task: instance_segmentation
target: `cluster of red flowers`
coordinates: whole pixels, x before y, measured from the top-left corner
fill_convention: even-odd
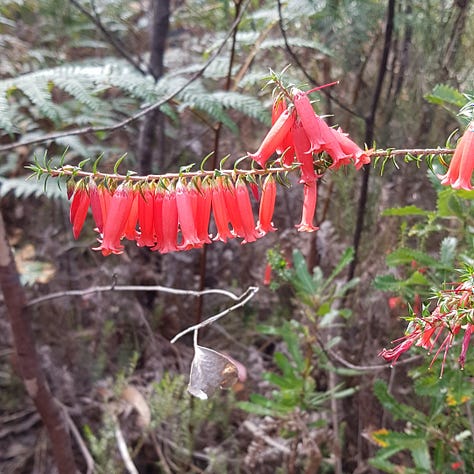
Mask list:
[[[275,229],[272,224],[273,213],[276,197],[276,183],[273,176],[269,175],[264,180],[260,192],[258,222],[255,223],[248,186],[241,177],[234,182],[230,177],[221,176],[217,177],[195,178],[188,181],[182,178],[167,182],[163,180],[142,183],[123,182],[112,191],[113,183],[97,185],[93,178],[79,181],[74,188],[71,201],[70,214],[74,237],[78,238],[90,206],[99,236],[100,247],[95,248],[105,255],[113,253],[118,254],[123,252],[122,239],[133,240],[140,246],[145,246],[162,253],[197,248],[217,240],[225,242],[229,239],[238,237],[243,239],[242,243],[252,242]],[[214,235],[209,235],[211,213],[214,219],[216,231]],[[259,194],[256,188],[255,196]]]
[[[397,346],[391,349],[384,349],[378,354],[387,361],[396,362],[400,356],[414,345],[419,346],[431,352],[439,341],[439,346],[436,350],[432,363],[436,360],[439,354],[443,351],[443,360],[441,375],[448,352],[458,334],[463,330],[464,332],[459,359],[460,368],[464,367],[466,356],[474,326],[474,292],[473,281],[469,280],[458,285],[452,290],[444,292],[436,307],[429,316],[415,318],[410,325],[407,335],[393,342],[398,342]]]
[[[80,180],[73,188],[70,215],[74,237],[78,238],[90,206],[99,236],[100,247],[95,248],[105,255],[123,252],[122,239],[135,240],[138,246],[145,246],[162,253],[200,247],[214,240],[226,241],[236,237],[243,238],[242,243],[252,242],[275,229],[272,224],[276,195],[276,182],[270,171],[262,184],[258,221],[255,225],[249,191],[246,183],[241,176],[234,181],[230,176],[196,176],[189,180],[184,176],[173,180],[167,179],[134,181],[126,180],[118,185],[112,180],[104,181],[98,185],[92,177]],[[306,93],[294,88],[287,96],[291,99],[288,104],[283,92],[277,96],[272,109],[272,126],[256,153],[248,155],[263,167],[274,153],[279,153],[282,166],[300,169],[301,177],[300,182],[304,184],[302,219],[296,227],[298,231],[312,232],[318,229],[313,223],[316,209],[318,175],[315,170],[314,155],[325,153],[331,158],[319,161],[318,167],[337,169],[352,162],[357,169],[370,162],[370,151],[361,150],[344,132],[329,127],[323,119],[316,114]],[[215,235],[208,234],[211,215],[213,216],[216,230]],[[254,194],[258,201],[258,188]]]
[[[282,155],[281,162],[287,166],[292,166],[295,162],[300,164],[302,176],[300,181],[307,184],[315,181],[318,177],[315,172],[313,164],[313,154],[326,152],[332,160],[331,169],[335,169],[353,162],[357,169],[370,162],[370,151],[364,151],[347,136],[342,130],[329,127],[325,121],[314,112],[314,111],[307,93],[293,87],[291,94],[291,100],[289,108],[284,94],[277,95],[272,107],[272,127],[255,153],[248,155],[263,167],[271,156],[276,152]]]
[[[342,130],[329,127],[325,121],[314,112],[307,93],[293,87],[291,94],[291,99],[289,105],[284,94],[280,93],[273,102],[272,113],[272,126],[256,152],[247,154],[263,168],[271,156],[277,153],[281,156],[281,164],[288,167],[298,166],[300,170],[301,176],[300,182],[304,184],[304,196],[302,221],[297,227],[299,231],[313,231],[319,229],[312,224],[316,208],[317,196],[317,180],[320,176],[316,173],[314,163],[314,155],[325,152],[330,157],[332,162],[328,168],[337,169],[352,162],[358,170],[365,164],[370,163],[370,150],[364,151],[347,136]]]
[[[458,189],[472,190],[471,179],[474,169],[474,120],[469,125],[458,143],[446,174],[440,176],[441,183],[445,185],[451,185],[453,188]]]

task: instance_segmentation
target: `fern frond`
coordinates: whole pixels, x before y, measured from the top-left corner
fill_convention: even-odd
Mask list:
[[[50,82],[47,77],[40,75],[35,75],[28,78],[23,76],[16,82],[15,87],[21,91],[33,104],[37,106],[43,115],[56,123],[62,119],[61,115],[52,98],[50,90]]]
[[[6,89],[0,87],[0,129],[4,129],[8,133],[14,132],[14,126],[12,121],[11,110],[10,105],[6,96]]]
[[[178,95],[178,99],[182,101],[182,106],[187,107],[194,108],[207,114],[215,120],[220,122],[227,127],[234,133],[238,134],[238,129],[235,123],[228,115],[225,111],[222,103],[213,94],[206,91],[200,82],[194,82],[187,87]]]
[[[65,199],[66,193],[59,188],[58,182],[55,180],[49,180],[45,182],[44,177],[37,181],[31,180],[27,180],[24,178],[8,178],[0,177],[0,198],[12,192],[17,199],[29,199],[27,198],[46,196],[51,199]]]
[[[217,91],[213,95],[225,108],[237,110],[237,111],[241,112],[249,117],[254,118],[264,123],[269,124],[270,122],[270,117],[267,108],[262,105],[258,100],[250,96],[235,92]]]
[[[288,44],[293,47],[298,47],[316,50],[328,56],[332,56],[334,55],[331,50],[320,43],[319,42],[299,37],[294,37],[292,36],[287,39]],[[282,48],[286,46],[283,38],[267,39],[261,44],[260,49],[264,50],[278,47]]]

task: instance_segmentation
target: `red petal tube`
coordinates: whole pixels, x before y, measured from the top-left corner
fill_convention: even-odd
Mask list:
[[[316,208],[317,196],[317,181],[304,185],[304,196],[302,216],[301,222],[296,227],[299,232],[312,232],[317,230],[320,228],[313,225],[313,221],[315,213]]]
[[[283,142],[284,139],[290,130],[295,120],[295,115],[294,111],[285,110],[279,117],[262,142],[257,152],[247,155],[256,161],[262,167],[264,167],[266,163],[271,156]]]
[[[262,193],[259,210],[259,220],[257,225],[257,229],[261,234],[262,236],[277,229],[272,226],[272,220],[276,198],[276,183],[272,175],[268,175],[262,187]]]

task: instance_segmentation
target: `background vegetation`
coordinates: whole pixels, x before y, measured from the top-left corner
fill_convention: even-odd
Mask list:
[[[101,171],[112,171],[115,161],[126,152],[121,168],[145,174],[175,171],[214,152],[206,167],[213,168],[229,153],[228,164],[257,148],[270,123],[271,90],[263,88],[270,68],[278,72],[291,65],[284,76],[306,89],[339,79],[340,85],[318,96],[316,110],[349,133],[358,143],[379,148],[433,148],[455,142],[469,119],[474,88],[474,9],[469,0],[439,2],[399,0],[379,1],[319,0],[257,1],[3,0],[0,4],[0,190],[2,215],[27,296],[39,361],[55,398],[60,402],[71,435],[76,463],[82,472],[205,473],[264,473],[474,472],[472,397],[474,369],[472,349],[462,373],[457,366],[458,347],[450,352],[441,381],[439,361],[428,371],[431,358],[416,350],[391,369],[376,354],[406,329],[400,317],[407,316],[446,282],[458,281],[462,265],[473,265],[473,193],[442,188],[425,161],[395,159],[360,172],[327,173],[321,181],[317,219],[320,231],[305,236],[295,231],[302,199],[297,189],[279,187],[275,224],[280,230],[251,245],[214,243],[204,249],[163,256],[129,244],[123,255],[104,258],[91,250],[96,236],[89,229],[75,242],[70,230],[65,189],[52,182],[27,181],[25,165],[42,155],[73,164],[102,155]],[[193,399],[185,392],[192,355],[191,338],[172,346],[168,341],[182,329],[229,306],[224,295],[186,296],[154,291],[105,291],[37,301],[50,293],[112,285],[158,285],[195,291],[218,287],[241,295],[249,285],[261,285],[257,298],[200,334],[200,344],[229,354],[245,366],[248,379],[206,401]],[[51,473],[55,468],[45,428],[21,382],[5,309],[0,310],[0,471],[7,473]],[[122,126],[127,118],[160,101],[161,107]],[[262,287],[267,261],[273,269],[271,286]],[[431,164],[439,173],[443,168],[436,158]]]

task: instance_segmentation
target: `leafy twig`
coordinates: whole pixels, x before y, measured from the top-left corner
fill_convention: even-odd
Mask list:
[[[146,181],[164,179],[186,178],[212,176],[216,174],[229,176],[242,175],[248,176],[255,175],[263,175],[285,173],[297,168],[299,166],[291,167],[269,167],[265,169],[244,169],[236,168],[227,170],[223,169],[215,170],[183,171],[176,173],[167,173],[159,175],[150,174],[145,176],[129,174],[125,175],[114,173],[103,173],[96,171],[91,172],[83,171],[80,166],[74,166],[68,165],[54,169],[49,164],[43,166],[37,163],[28,167],[39,177],[42,174],[47,174],[54,177],[70,176],[103,179],[139,181]],[[411,156],[450,155],[454,153],[454,149],[448,148],[436,148],[432,149],[396,149],[378,150],[371,152],[371,157],[376,159],[381,158],[392,158],[398,156]]]

